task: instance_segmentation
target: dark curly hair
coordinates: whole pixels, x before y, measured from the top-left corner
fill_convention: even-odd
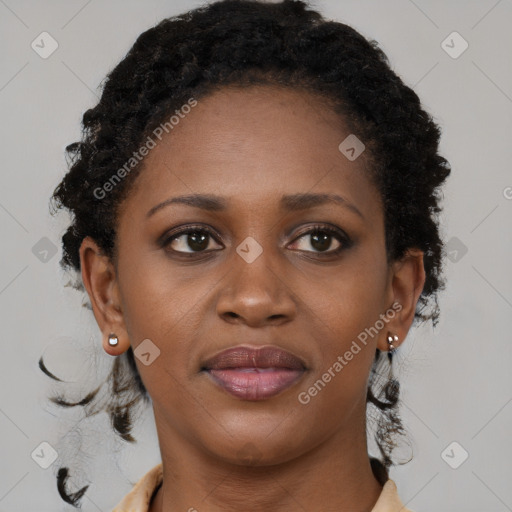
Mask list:
[[[116,262],[116,225],[119,209],[144,165],[138,163],[109,193],[99,197],[97,192],[132,156],[157,126],[193,97],[198,100],[225,86],[249,87],[258,84],[300,89],[320,97],[365,144],[366,170],[380,192],[384,210],[387,257],[389,261],[399,260],[410,247],[423,250],[426,280],[415,311],[415,321],[431,320],[436,325],[439,313],[437,294],[444,286],[441,271],[443,247],[439,232],[440,188],[450,172],[449,163],[437,152],[441,131],[421,105],[418,96],[393,71],[385,54],[374,40],[368,40],[347,24],[326,20],[302,0],[285,0],[279,3],[267,3],[255,0],[219,0],[175,17],[165,19],[139,36],[125,57],[106,77],[98,104],[83,114],[82,140],[66,146],[69,170],[52,195],[52,215],[63,207],[71,213],[72,221],[62,238],[62,267],[78,274],[73,286],[81,292],[79,248],[84,237],[91,236],[106,255]],[[383,483],[388,477],[395,435],[404,431],[398,413],[399,382],[392,378],[379,387],[378,379],[387,372],[380,365],[392,363],[377,349],[368,387],[367,402],[378,412],[375,438],[383,459],[371,458],[372,468]],[[106,410],[110,415],[113,428],[126,441],[133,443],[131,409],[139,400],[151,401],[135,366],[133,351],[129,350],[116,358],[109,379],[112,391]],[[63,499],[77,507],[87,487],[70,494],[66,489],[69,468],[61,467],[57,476],[59,493]],[[61,396],[50,399],[60,406],[83,406],[89,415],[99,411],[89,408],[98,393],[99,387],[77,402],[68,402]],[[41,358],[40,368],[55,379],[45,366]]]

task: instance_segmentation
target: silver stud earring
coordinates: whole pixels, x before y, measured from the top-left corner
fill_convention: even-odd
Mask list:
[[[117,335],[110,333],[108,339],[108,344],[111,346],[117,346],[119,341]]]
[[[393,343],[399,342],[398,341],[399,339],[397,335],[392,335],[390,332],[387,337],[387,341],[389,345],[389,350],[392,351],[396,348]]]

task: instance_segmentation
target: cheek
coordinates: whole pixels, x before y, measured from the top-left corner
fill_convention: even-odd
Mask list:
[[[377,265],[351,265],[347,264],[321,282],[310,278],[309,283],[304,283],[303,297],[307,297],[307,306],[315,315],[315,321],[321,320],[319,325],[322,329],[322,336],[332,341],[331,349],[340,349],[348,342],[375,324],[380,314],[385,312],[386,306],[386,274],[384,268],[379,269]]]
[[[126,323],[129,324],[131,337],[135,344],[141,339],[155,337],[161,344],[166,344],[168,339],[173,339],[173,329],[179,329],[190,320],[196,307],[204,300],[204,291],[199,283],[193,279],[195,273],[185,267],[171,267],[171,263],[161,254],[161,250],[149,251],[141,251],[131,250],[128,256],[119,258],[119,279],[123,302],[123,311]],[[197,266],[195,272],[197,278]]]
[[[364,415],[368,377],[375,355],[375,351],[378,335],[371,329],[380,318],[382,297],[376,298],[376,290],[368,283],[363,287],[360,280],[354,277],[340,282],[339,286],[331,288],[322,298],[315,301],[315,321],[319,327],[313,333],[317,356],[311,374],[302,387],[298,390],[297,405],[314,422],[314,418],[324,418],[325,429],[339,429],[345,422],[352,421],[354,413]]]
[[[360,399],[365,399],[367,380],[374,357],[378,338],[384,334],[386,324],[380,319],[387,307],[385,303],[386,277],[385,268],[375,265],[361,266],[348,264],[329,281],[329,286],[309,287],[309,301],[305,310],[314,313],[309,315],[316,325],[311,331],[316,348],[315,352],[318,356],[307,384],[309,388],[303,389],[316,407],[323,408],[330,401],[346,408],[350,408]]]
[[[164,400],[179,409],[183,395],[183,389],[194,370],[194,341],[197,337],[205,320],[204,310],[209,291],[218,279],[213,279],[211,275],[198,271],[198,267],[185,267],[170,269],[170,263],[163,257],[155,253],[139,253],[132,251],[129,257],[119,258],[119,280],[122,298],[124,318],[130,341],[137,357],[137,347],[144,340],[149,339],[156,347],[157,358],[147,367],[135,356],[136,363],[142,379],[151,396],[157,401]]]

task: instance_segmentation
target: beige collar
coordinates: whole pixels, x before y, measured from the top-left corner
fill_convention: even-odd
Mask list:
[[[136,483],[132,489],[116,507],[111,512],[148,512],[150,502],[154,492],[163,480],[163,471],[162,462],[151,469]],[[393,480],[389,479],[385,484],[377,501],[371,512],[412,512],[403,505],[398,495],[396,484]]]

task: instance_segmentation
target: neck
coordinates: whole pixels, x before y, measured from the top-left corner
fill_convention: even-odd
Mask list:
[[[341,431],[312,450],[288,462],[265,466],[244,466],[228,463],[207,454],[186,440],[169,431],[159,432],[160,447],[162,456],[163,476],[162,485],[152,500],[149,512],[175,512],[179,511],[202,512],[254,512],[269,509],[281,512],[295,512],[299,510],[317,510],[319,506],[326,512],[345,510],[356,512],[371,512],[382,490],[382,485],[373,474],[368,456],[365,429],[358,429],[363,435],[355,436],[353,431],[349,434]]]

